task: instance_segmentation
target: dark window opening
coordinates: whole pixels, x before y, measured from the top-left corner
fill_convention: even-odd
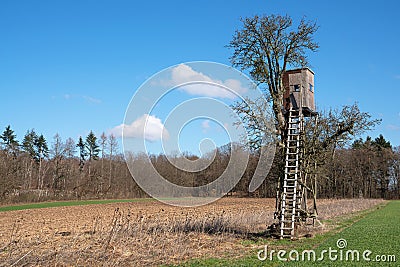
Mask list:
[[[298,84],[294,85],[294,92],[300,92],[300,86],[301,85]]]

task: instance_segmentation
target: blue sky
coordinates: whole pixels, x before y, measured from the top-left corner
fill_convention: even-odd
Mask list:
[[[400,58],[398,49],[400,34],[400,2],[396,0],[384,1],[228,1],[190,1],[13,1],[1,0],[0,5],[0,130],[10,124],[20,140],[27,130],[33,128],[44,135],[50,142],[56,132],[64,138],[71,137],[76,139],[92,130],[98,135],[122,124],[127,106],[136,89],[151,76],[164,68],[184,62],[200,60],[218,62],[229,65],[230,50],[225,47],[241,24],[240,17],[267,14],[288,14],[297,21],[304,16],[315,20],[321,26],[315,37],[320,45],[319,51],[309,56],[315,75],[316,104],[322,109],[358,102],[362,110],[370,112],[374,118],[382,118],[382,124],[369,134],[375,137],[381,133],[395,145],[400,145]]]

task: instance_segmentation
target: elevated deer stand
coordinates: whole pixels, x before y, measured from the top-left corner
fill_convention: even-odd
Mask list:
[[[307,178],[315,173],[309,173],[305,172],[303,164],[304,152],[304,118],[310,118],[319,119],[315,111],[314,94],[314,74],[309,68],[303,68],[286,71],[283,77],[283,84],[286,91],[284,97],[284,106],[286,119],[285,144],[285,157],[284,176],[280,177],[277,190],[275,218],[279,219],[278,232],[279,238],[294,238],[296,234],[296,230],[299,223],[304,222],[311,218],[314,224],[317,214],[315,190],[316,190],[316,185],[307,186]],[[313,205],[309,208],[307,204],[308,193],[312,195]]]

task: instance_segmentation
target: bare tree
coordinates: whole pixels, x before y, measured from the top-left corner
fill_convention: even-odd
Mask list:
[[[66,157],[69,158],[73,158],[76,152],[76,146],[75,141],[71,138],[67,138],[65,142],[65,149]]]
[[[305,128],[303,168],[307,188],[311,188],[316,199],[318,185],[322,177],[335,180],[337,176],[334,173],[335,164],[338,162],[333,159],[338,148],[343,148],[350,145],[350,142],[362,134],[374,128],[381,120],[371,118],[370,114],[366,112],[361,112],[357,104],[343,107],[340,111],[332,109],[326,112],[320,112],[318,117],[305,121]],[[345,158],[349,155],[345,153],[341,153],[340,157]],[[326,168],[327,163],[331,163],[331,165]],[[345,169],[351,168],[346,165]],[[343,174],[338,176],[342,178]]]
[[[283,83],[283,75],[289,66],[303,67],[308,66],[307,51],[317,51],[318,45],[313,39],[313,35],[318,29],[317,25],[313,22],[302,19],[296,29],[291,30],[293,22],[289,16],[271,15],[262,17],[256,16],[250,18],[242,19],[243,27],[235,33],[232,40],[228,46],[233,49],[233,55],[230,60],[234,66],[249,72],[254,81],[263,89],[264,89],[272,101],[272,106],[276,121],[276,133],[282,137],[280,144],[284,147],[284,136],[286,125],[283,107],[283,98],[285,90]],[[248,113],[247,116],[253,116]]]
[[[112,174],[113,166],[114,156],[116,155],[118,148],[118,143],[116,137],[112,134],[108,137],[109,153],[109,182],[108,187],[111,188],[112,181],[113,177],[113,172]]]
[[[53,162],[54,170],[52,182],[52,187],[53,189],[57,189],[59,187],[59,183],[60,179],[64,178],[64,175],[61,170],[62,170],[62,162],[64,158],[66,153],[65,144],[63,143],[61,138],[59,134],[57,133],[53,138],[53,142],[50,150],[50,154]]]
[[[107,141],[107,137],[105,133],[103,131],[100,137],[101,156],[101,173],[102,179],[104,176],[104,161],[106,150],[105,152]]]
[[[248,72],[256,83],[263,89],[267,97],[272,103],[275,129],[277,134],[280,138],[278,142],[283,149],[286,137],[285,132],[286,128],[285,111],[283,104],[285,89],[283,85],[283,76],[288,67],[304,67],[308,66],[307,52],[315,52],[318,48],[318,44],[312,39],[318,27],[314,22],[303,19],[293,30],[292,20],[289,16],[271,15],[262,17],[256,16],[242,20],[243,24],[242,28],[235,33],[232,40],[228,46],[234,50],[231,59],[233,65]],[[326,152],[335,148],[337,144],[343,143],[350,140],[355,136],[372,128],[378,121],[372,120],[368,113],[361,112],[356,104],[351,106],[346,106],[341,110],[333,110],[321,115],[318,121],[309,120],[308,138],[305,139],[309,161],[316,159],[326,159]],[[270,137],[272,129],[266,127],[270,118],[266,107],[256,101],[237,102],[233,107],[243,120],[249,134],[248,139],[252,148],[257,149],[261,146],[266,135]],[[318,157],[325,153],[325,157]]]

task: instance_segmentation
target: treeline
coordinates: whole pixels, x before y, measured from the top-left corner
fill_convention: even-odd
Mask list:
[[[92,131],[84,138],[80,138],[76,141],[71,138],[64,140],[57,133],[49,143],[43,136],[30,129],[19,142],[12,128],[8,125],[0,137],[1,144],[0,155],[0,202],[28,202],[48,200],[101,198],[134,198],[147,196],[133,180],[123,156],[120,152],[115,136],[102,133],[98,138]],[[358,139],[350,147],[334,149],[330,158],[322,165],[318,165],[313,172],[316,176],[318,198],[355,198],[359,197],[374,198],[399,198],[400,156],[400,147],[393,148],[382,136],[375,138]],[[176,184],[186,186],[197,186],[207,184],[219,177],[228,165],[232,149],[238,150],[245,149],[236,143],[217,148],[212,163],[205,169],[199,172],[188,172],[176,169],[170,161],[178,161],[183,159],[198,160],[197,156],[188,154],[172,156],[168,159],[165,155],[150,155],[151,163],[163,177]],[[282,173],[281,150],[277,150],[273,165],[265,180],[256,192],[249,194],[248,188],[258,161],[258,152],[251,152],[247,166],[240,181],[229,194],[237,196],[275,197],[278,178]],[[140,162],[145,155],[141,154],[133,154],[131,159]],[[195,196],[206,196],[206,192],[197,192]]]
[[[0,136],[1,145],[0,154],[0,202],[29,202],[56,199],[111,198],[141,197],[145,195],[132,180],[122,154],[119,152],[118,143],[115,136],[103,134],[97,138],[92,131],[84,138],[80,137],[78,141],[69,138],[63,141],[57,133],[49,143],[42,134],[38,134],[33,129],[28,131],[20,142],[11,127],[7,126]]]
[[[319,178],[323,181],[320,185],[320,196],[329,197],[340,197],[353,198],[357,197],[393,199],[400,199],[400,147],[393,148],[391,144],[381,135],[374,140],[368,136],[365,140],[359,139],[354,142],[350,148],[336,150],[331,160],[327,165],[325,172],[327,176]]]

